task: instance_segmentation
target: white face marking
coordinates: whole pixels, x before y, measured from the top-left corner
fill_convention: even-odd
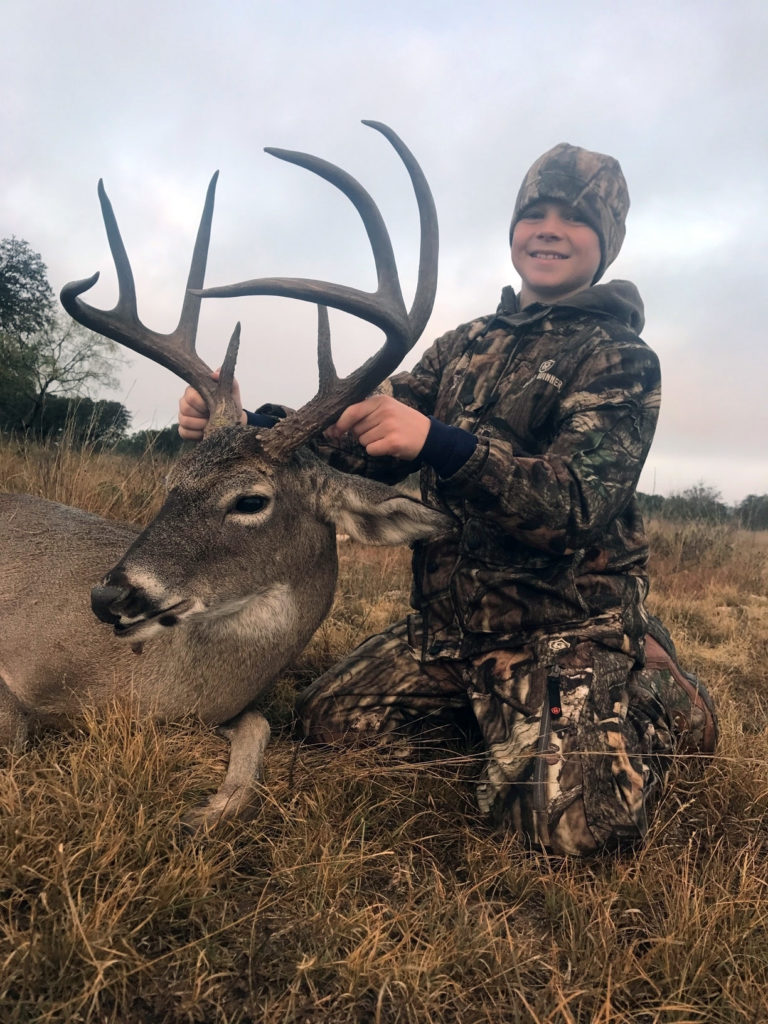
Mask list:
[[[204,605],[199,599],[193,600],[182,600],[176,601],[172,599],[168,603],[163,605],[163,610],[149,618],[141,616],[131,617],[124,615],[120,615],[120,630],[116,635],[121,639],[128,639],[132,642],[145,641],[164,634],[168,635],[169,630],[189,619],[203,609]]]
[[[129,574],[129,582],[131,587],[137,590],[141,590],[154,602],[163,606],[175,603],[182,599],[180,595],[175,597],[168,594],[167,588],[162,582],[158,576],[146,570],[132,568]]]

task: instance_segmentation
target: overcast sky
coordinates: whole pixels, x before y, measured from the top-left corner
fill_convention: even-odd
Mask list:
[[[509,262],[507,227],[521,177],[537,155],[561,140],[611,154],[620,159],[633,198],[624,250],[605,276],[635,281],[646,304],[645,340],[660,354],[664,383],[662,415],[640,489],[665,495],[703,480],[731,502],[768,490],[768,404],[766,398],[768,299],[768,4],[763,0],[519,3],[514,0],[353,2],[349,0],[229,0],[152,0],[3,0],[0,42],[0,237],[21,236],[44,258],[53,288],[101,270],[101,281],[85,298],[106,308],[116,300],[116,282],[95,191],[101,176],[115,209],[136,277],[140,314],[146,325],[167,332],[176,324],[206,186],[213,170],[221,170],[206,283],[213,285],[268,275],[310,276],[371,289],[375,283],[373,263],[358,216],[348,201],[320,178],[263,154],[264,145],[303,150],[341,164],[372,192],[391,231],[407,302],[414,286],[418,239],[416,210],[407,174],[384,138],[360,124],[362,118],[384,121],[395,129],[418,157],[434,192],[441,228],[440,274],[435,312],[409,364],[436,334],[495,308],[502,285],[518,283]],[[197,347],[208,363],[217,366],[236,319],[244,325],[238,374],[249,407],[271,400],[298,406],[315,391],[314,307],[290,300],[251,298],[205,302]],[[129,352],[115,394],[133,414],[133,429],[172,423],[182,384],[170,374]],[[334,349],[339,370],[346,373],[379,345],[379,332],[332,312]]]

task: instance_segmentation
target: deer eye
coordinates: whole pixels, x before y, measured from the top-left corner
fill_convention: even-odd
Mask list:
[[[269,504],[269,498],[261,495],[246,495],[237,499],[230,511],[246,514],[253,514],[261,511]]]

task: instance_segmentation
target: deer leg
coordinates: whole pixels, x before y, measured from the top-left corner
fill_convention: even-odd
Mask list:
[[[28,714],[0,675],[0,748],[6,748],[16,753],[22,750],[26,742],[29,731]]]
[[[194,830],[214,827],[222,821],[237,818],[246,820],[253,809],[262,775],[264,753],[270,738],[270,727],[263,715],[253,710],[246,710],[217,731],[230,740],[231,748],[229,763],[225,778],[219,790],[205,802],[194,807],[183,816],[182,821],[184,825]]]

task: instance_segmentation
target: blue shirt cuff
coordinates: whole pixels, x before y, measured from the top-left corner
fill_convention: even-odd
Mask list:
[[[457,427],[447,425],[430,416],[430,428],[419,458],[435,469],[440,477],[447,478],[456,473],[468,460],[477,446],[478,440],[474,434]]]
[[[261,427],[272,427],[277,421],[279,417],[264,414],[260,412],[252,412],[244,409],[247,419],[247,425]]]

